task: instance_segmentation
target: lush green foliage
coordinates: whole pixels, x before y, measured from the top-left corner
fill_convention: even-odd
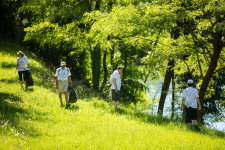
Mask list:
[[[225,145],[224,134],[219,134],[213,131],[207,132],[203,130],[202,133],[196,133],[185,128],[184,124],[171,122],[146,115],[138,111],[134,106],[130,108],[122,108],[116,112],[114,111],[111,104],[97,98],[81,98],[76,104],[72,105],[70,109],[65,109],[60,107],[57,95],[52,85],[53,81],[49,80],[53,77],[53,73],[40,62],[34,59],[34,57],[23,48],[13,43],[0,42],[0,72],[1,70],[0,80],[0,149],[6,150],[11,149],[32,149],[36,150],[43,149],[107,149],[191,149],[212,149],[223,150]],[[27,91],[22,90],[19,85],[17,75],[14,71],[15,67],[15,52],[20,49],[25,51],[30,60],[31,68],[35,83],[34,87]],[[83,92],[81,87],[77,88],[81,96]],[[38,73],[42,73],[40,77]]]
[[[224,50],[225,42],[221,39],[225,34],[225,2],[216,0],[158,0],[154,1],[148,0],[144,1],[136,0],[75,0],[31,0],[33,1],[17,0],[24,3],[18,3],[19,10],[16,9],[18,15],[16,21],[25,32],[24,43],[30,47],[30,50],[41,56],[44,60],[56,68],[61,60],[65,60],[72,71],[73,77],[77,80],[82,80],[85,85],[90,86],[98,93],[109,93],[107,83],[110,74],[117,66],[122,65],[124,69],[123,79],[124,83],[124,91],[122,95],[122,100],[126,103],[135,103],[144,101],[145,97],[143,85],[150,79],[157,79],[165,75],[168,62],[172,60],[176,62],[172,70],[175,74],[178,85],[176,91],[181,91],[187,79],[192,78],[197,82],[197,87],[200,87],[200,97],[202,106],[206,97],[213,104],[217,100],[224,102],[224,82],[215,88],[215,84],[220,78],[224,79],[224,64],[225,56]],[[4,0],[4,5],[15,1],[8,0]],[[218,98],[213,98],[216,93],[220,93]]]

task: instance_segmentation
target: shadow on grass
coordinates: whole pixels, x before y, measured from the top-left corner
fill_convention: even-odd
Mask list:
[[[38,112],[35,110],[31,110],[22,108],[20,104],[23,102],[21,98],[19,96],[12,94],[1,92],[0,93],[0,128],[3,124],[4,126],[7,122],[8,127],[9,126],[16,129],[17,131],[21,131],[22,130],[25,134],[33,137],[35,136],[39,136],[40,134],[34,127],[27,125],[26,126],[28,120],[39,121],[46,121],[46,117],[42,117],[47,115],[42,113],[43,112]],[[20,122],[22,121],[20,120],[25,120],[25,124]],[[35,116],[35,118],[33,117],[31,116]]]
[[[8,69],[15,68],[15,63],[2,62],[1,64],[0,62],[0,66],[4,69]]]
[[[6,93],[2,92],[0,92],[0,102],[4,102],[5,100],[16,101],[20,101],[21,102],[22,101],[21,98],[13,94]]]
[[[24,51],[24,48],[18,44],[16,44],[13,42],[8,41],[10,40],[0,39],[0,52],[2,53],[9,54],[16,57],[16,52],[20,50]]]
[[[68,108],[66,109],[69,110],[75,111],[79,110],[79,106],[75,105],[72,105]]]
[[[30,93],[28,92],[33,92],[34,90],[32,86],[30,86],[26,89],[24,89],[24,91]]]
[[[10,79],[0,79],[0,82],[4,82],[10,84],[14,83],[18,83],[19,85],[18,81],[20,80],[16,78],[12,78]]]

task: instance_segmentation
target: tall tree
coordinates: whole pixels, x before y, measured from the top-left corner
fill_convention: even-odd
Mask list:
[[[168,63],[166,70],[165,76],[164,79],[164,84],[163,82],[162,87],[160,99],[158,109],[158,113],[161,117],[162,116],[164,107],[165,100],[168,92],[171,80],[173,76],[173,71],[174,73],[173,69],[175,64],[175,61],[173,60],[169,60]]]

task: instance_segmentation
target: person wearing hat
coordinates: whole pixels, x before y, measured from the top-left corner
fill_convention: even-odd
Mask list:
[[[22,51],[18,51],[17,53],[18,59],[17,57],[16,70],[15,72],[18,71],[18,74],[20,82],[21,87],[23,88],[23,84],[25,84],[27,90],[27,86],[28,87],[26,83],[28,76],[28,71],[29,63],[28,59]]]
[[[201,105],[200,103],[198,90],[194,87],[194,81],[191,79],[189,79],[187,83],[188,85],[188,87],[187,88],[183,90],[182,103],[182,107],[185,106],[186,116],[186,123],[189,124],[197,124],[197,109],[200,110],[201,110]]]
[[[59,98],[60,100],[61,106],[63,106],[62,97],[62,93],[64,93],[65,97],[66,104],[66,108],[68,108],[70,106],[68,98],[68,91],[67,93],[68,87],[68,83],[69,81],[70,85],[72,85],[71,74],[70,69],[66,67],[66,62],[61,62],[60,67],[56,71],[55,78],[56,76],[56,88],[59,94]]]

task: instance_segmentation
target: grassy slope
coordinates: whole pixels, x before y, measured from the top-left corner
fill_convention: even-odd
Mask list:
[[[215,135],[210,135],[195,133],[187,130],[183,127],[177,127],[176,124],[164,125],[159,125],[151,123],[146,123],[137,119],[130,119],[125,115],[121,115],[111,112],[111,105],[94,98],[91,100],[84,99],[80,100],[69,109],[67,110],[59,106],[57,94],[52,90],[46,81],[47,77],[52,77],[52,73],[47,70],[42,64],[30,58],[31,67],[31,71],[36,73],[34,79],[36,84],[33,88],[33,91],[24,91],[19,87],[17,74],[14,72],[15,66],[15,52],[21,47],[8,43],[0,42],[0,138],[0,149],[30,149],[34,150],[47,149],[136,149],[186,149],[196,149],[201,150],[211,149],[220,150],[225,149],[225,140]]]

